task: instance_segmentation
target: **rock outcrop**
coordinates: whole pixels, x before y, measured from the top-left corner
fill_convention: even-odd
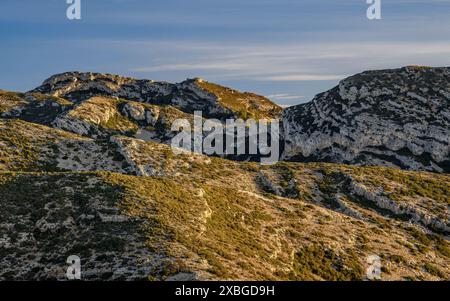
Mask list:
[[[364,72],[341,81],[337,87],[316,96],[311,102],[288,108],[283,113],[285,149],[283,156],[283,160],[306,161],[322,161],[363,165],[382,165],[414,170],[425,170],[439,172],[450,172],[450,68],[433,68],[412,66],[399,69]]]

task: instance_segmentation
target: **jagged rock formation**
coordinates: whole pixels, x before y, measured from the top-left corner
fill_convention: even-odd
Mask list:
[[[337,87],[316,96],[311,102],[286,109],[283,113],[285,148],[283,159],[287,160],[306,161],[323,161],[341,163],[367,165],[380,165],[398,167],[405,169],[450,172],[450,68],[433,68],[412,66],[399,69],[364,72],[341,81]]]
[[[237,117],[243,115],[243,117],[268,118],[277,118],[281,112],[281,108],[264,97],[249,93],[244,93],[207,82],[201,79],[189,79],[176,85],[165,82],[158,82],[150,80],[141,80],[109,74],[89,73],[69,72],[50,77],[39,87],[32,91],[65,98],[77,102],[85,100],[93,96],[104,96],[159,105],[165,104],[174,106],[185,112],[192,113],[196,110],[202,110],[205,117],[217,117],[223,119],[229,117]]]

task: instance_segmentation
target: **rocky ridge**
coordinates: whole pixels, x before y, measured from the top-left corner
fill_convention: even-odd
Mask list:
[[[217,118],[238,117],[242,115],[249,116],[254,115],[259,118],[277,118],[281,112],[281,108],[266,98],[250,93],[244,93],[207,82],[199,78],[191,79],[175,84],[150,80],[141,80],[109,74],[89,73],[70,72],[56,75],[44,81],[43,85],[31,91],[65,98],[76,102],[80,102],[94,96],[104,96],[159,105],[171,105],[187,113],[192,113],[196,110],[202,110],[204,117]]]

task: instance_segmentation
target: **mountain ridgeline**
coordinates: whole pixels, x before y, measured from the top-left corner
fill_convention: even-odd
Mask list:
[[[238,91],[207,82],[199,78],[191,79],[175,84],[150,80],[143,80],[106,74],[70,72],[53,76],[48,79],[39,87],[31,91],[65,98],[78,103],[95,96],[104,96],[157,105],[170,105],[188,113],[192,113],[196,110],[202,111],[205,117],[222,119],[228,117],[276,118],[280,116],[281,108],[266,98],[252,93],[242,93]]]
[[[171,122],[177,118],[192,119],[192,112],[200,110],[205,118],[217,118],[223,121],[228,118],[280,119],[282,124],[280,152],[283,161],[342,163],[346,164],[387,166],[410,170],[421,170],[450,173],[450,68],[436,68],[411,66],[400,69],[369,71],[342,80],[338,86],[318,95],[310,102],[287,108],[283,110],[267,98],[250,93],[244,93],[198,79],[187,80],[177,84],[136,79],[105,74],[72,72],[52,76],[39,87],[23,95],[19,107],[9,102],[2,105],[11,107],[11,111],[3,110],[2,116],[27,120],[53,126],[83,135],[107,136],[117,133],[168,143],[174,135],[170,130]],[[47,102],[33,101],[36,97],[41,100],[47,97]]]

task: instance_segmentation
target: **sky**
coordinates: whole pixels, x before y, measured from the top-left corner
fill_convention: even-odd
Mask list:
[[[187,78],[200,77],[212,82],[267,96],[278,104],[286,106],[310,101],[316,94],[328,90],[346,77],[366,70],[393,68],[409,65],[450,66],[450,0],[382,0],[382,20],[369,20],[366,15],[368,5],[365,0],[132,0],[81,0],[81,20],[68,20],[66,16],[67,0],[0,0],[0,90],[27,91],[39,85],[51,75],[68,71],[86,71],[110,73],[162,81],[179,82]]]

